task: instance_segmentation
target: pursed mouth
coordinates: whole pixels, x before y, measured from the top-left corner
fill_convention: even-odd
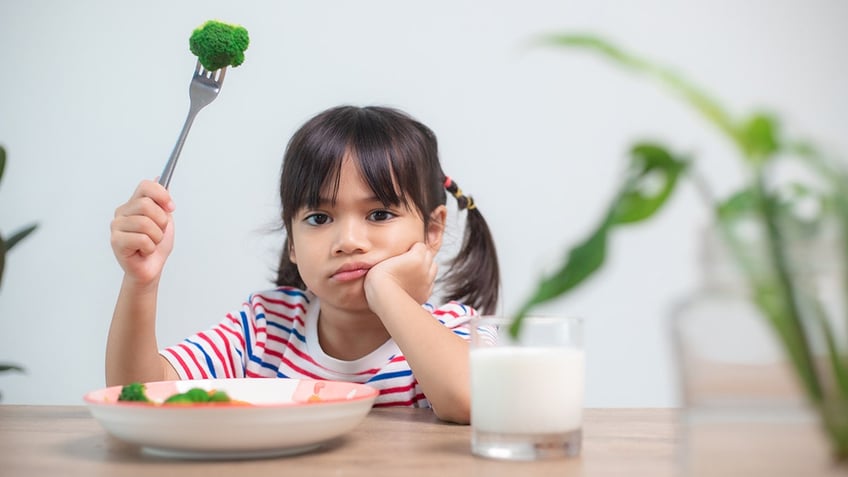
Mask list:
[[[361,278],[367,274],[371,267],[369,264],[347,264],[341,267],[333,273],[332,278],[339,281],[349,281]]]

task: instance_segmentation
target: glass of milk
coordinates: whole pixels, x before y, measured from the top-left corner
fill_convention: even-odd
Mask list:
[[[525,318],[517,339],[511,336],[509,330],[510,319],[504,317],[485,316],[472,319],[470,355],[472,453],[484,457],[512,460],[533,460],[580,455],[584,389],[584,355],[582,339],[582,322],[579,318],[551,316],[530,316]]]

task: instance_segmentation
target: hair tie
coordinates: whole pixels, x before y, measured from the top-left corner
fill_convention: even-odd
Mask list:
[[[444,186],[447,191],[451,192],[457,201],[459,210],[465,209],[470,210],[475,209],[476,205],[471,196],[466,196],[453,180],[449,176],[445,176]]]

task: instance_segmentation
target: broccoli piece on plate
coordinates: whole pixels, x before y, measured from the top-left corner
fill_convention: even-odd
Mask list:
[[[133,383],[129,384],[122,387],[121,392],[117,400],[119,401],[151,402],[146,395],[146,386],[138,381]]]
[[[183,393],[173,395],[167,398],[164,402],[164,404],[184,404],[199,403],[222,402],[229,402],[230,400],[229,396],[224,391],[209,391],[199,388],[193,388]]]
[[[244,62],[244,52],[249,44],[249,38],[247,30],[241,26],[224,23],[214,20],[210,20],[192,32],[189,43],[191,52],[197,56],[202,66],[208,70],[213,71],[228,66],[236,67]]]
[[[232,400],[227,393],[223,391],[210,391],[209,398],[209,402],[229,402]]]

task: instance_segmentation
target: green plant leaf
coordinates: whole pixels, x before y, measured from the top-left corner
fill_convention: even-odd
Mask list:
[[[510,325],[510,333],[514,336],[518,336],[524,317],[533,307],[562,296],[583,282],[602,267],[606,257],[608,235],[615,227],[643,221],[653,216],[667,201],[678,182],[678,177],[688,164],[688,161],[675,157],[663,146],[653,143],[639,143],[632,148],[630,166],[626,177],[609,207],[604,219],[588,237],[570,250],[560,268],[548,277],[542,278],[531,295],[519,309]]]
[[[591,236],[570,250],[565,261],[558,271],[548,277],[541,279],[532,295],[520,309],[511,324],[510,331],[513,336],[517,336],[523,319],[529,310],[538,305],[558,297],[571,290],[600,268],[604,261],[606,256],[607,232],[609,228],[609,222],[605,221]]]
[[[673,71],[626,52],[609,42],[597,36],[584,34],[572,34],[567,33],[543,35],[538,39],[538,43],[548,46],[576,48],[598,53],[621,66],[653,78],[666,87],[677,93],[707,120],[713,124],[743,151],[747,151],[747,144],[741,129],[720,104],[704,92]]]
[[[839,348],[832,325],[828,320],[827,314],[820,302],[814,299],[812,301],[813,314],[819,327],[819,331],[823,338],[827,347],[830,364],[837,387],[843,399],[848,398],[848,368],[846,368],[846,363],[845,358]]]
[[[6,363],[0,363],[0,372],[6,372],[11,371],[22,372],[26,371],[22,367],[17,365]]]
[[[778,129],[778,124],[775,117],[765,114],[760,113],[752,116],[743,123],[740,132],[740,136],[746,156],[757,162],[761,162],[771,157],[779,150]]]
[[[734,221],[745,215],[751,214],[757,211],[756,198],[753,189],[746,188],[735,193],[730,197],[718,205],[717,210],[718,217],[728,221]]]
[[[616,224],[622,224],[639,222],[652,216],[665,202],[674,189],[680,174],[686,167],[686,161],[674,158],[664,147],[651,143],[641,143],[635,145],[631,150],[631,162],[630,173],[633,174],[633,179],[622,193],[612,215],[612,221]]]
[[[23,239],[29,235],[37,228],[38,224],[31,224],[26,227],[17,231],[10,237],[4,241],[6,251],[10,250],[18,243]]]
[[[5,264],[6,250],[4,241],[0,237],[0,285],[2,285],[2,281],[5,268]]]
[[[0,284],[1,286],[5,268],[5,260],[7,252],[14,246],[31,233],[37,228],[37,224],[32,224],[16,232],[9,238],[4,240],[1,236],[0,239]]]
[[[1,180],[5,169],[6,161],[6,153],[5,149],[1,146],[0,147],[0,178]]]

